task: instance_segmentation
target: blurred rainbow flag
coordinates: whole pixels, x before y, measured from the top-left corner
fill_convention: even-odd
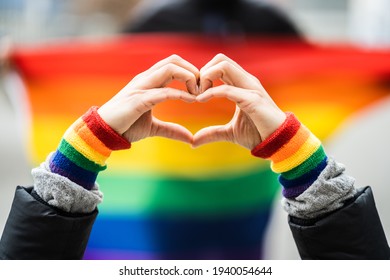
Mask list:
[[[249,72],[257,76],[275,101],[286,111],[292,111],[318,136],[325,141],[347,117],[388,95],[390,75],[390,51],[369,52],[346,46],[320,47],[300,41],[251,37],[225,40],[197,36],[148,34],[119,36],[95,42],[78,40],[64,41],[38,46],[32,46],[16,49],[13,55],[13,62],[27,89],[31,113],[29,141],[29,150],[32,167],[44,161],[49,152],[55,150],[65,130],[92,105],[101,105],[113,96],[137,74],[147,69],[158,61],[174,53],[178,54],[200,68],[219,52],[224,53],[239,63]],[[195,149],[181,143],[161,138],[151,138],[133,144],[131,150],[115,152],[108,161],[108,170],[99,174],[98,181],[105,196],[85,254],[87,259],[262,259],[263,240],[273,202],[280,189],[275,176],[270,170],[268,163],[250,155],[249,151],[230,143],[214,143]],[[228,122],[234,111],[234,104],[225,99],[216,99],[204,104],[187,104],[172,100],[154,108],[154,114],[161,119],[182,124],[194,132],[205,126]],[[177,82],[170,86],[184,87]]]

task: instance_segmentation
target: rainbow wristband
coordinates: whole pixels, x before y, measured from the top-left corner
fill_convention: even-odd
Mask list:
[[[294,114],[287,112],[285,122],[273,133],[266,139],[258,145],[251,151],[252,155],[266,159],[271,160],[271,169],[276,173],[280,173],[279,180],[283,187],[283,195],[287,198],[294,198],[301,194],[312,185],[327,165],[327,157],[320,140],[312,134],[308,128],[301,124]]]
[[[98,173],[106,168],[106,161],[113,150],[129,149],[131,145],[129,142],[107,125],[97,112],[98,107],[95,106],[89,109],[84,115],[71,125],[64,135],[56,151],[51,158],[49,165],[51,172],[67,177],[72,181],[88,190],[92,189],[95,183]]]

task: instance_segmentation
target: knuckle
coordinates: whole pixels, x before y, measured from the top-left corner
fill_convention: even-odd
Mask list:
[[[263,97],[262,93],[257,90],[251,89],[247,91],[249,92],[248,93],[255,96],[259,96],[260,98]]]
[[[166,88],[161,88],[161,91],[159,91],[163,94],[168,94],[170,90],[169,88],[165,87]]]
[[[167,97],[169,96],[171,91],[170,88],[166,87],[167,88],[161,88],[159,91],[159,95],[165,95],[163,96]]]
[[[139,96],[142,96],[143,92],[142,90],[136,89],[134,90],[133,90],[126,92],[125,91],[121,92],[117,95],[120,99],[118,100],[123,100],[123,102],[130,102],[134,100],[137,100]]]
[[[147,93],[147,91],[143,89],[138,89],[134,90],[131,94],[131,96],[138,96],[142,95],[141,96]]]
[[[227,58],[227,56],[222,53],[218,53],[215,57],[215,59],[220,60],[226,60]]]
[[[232,87],[228,85],[224,84],[220,86],[222,91],[226,93],[230,93],[232,91]]]
[[[171,62],[177,62],[183,59],[178,55],[177,54],[173,54],[167,59]]]
[[[166,73],[171,74],[177,72],[177,66],[175,64],[171,63],[170,63],[166,65],[165,65],[162,70]]]
[[[264,101],[268,99],[269,97],[267,93],[261,90],[254,90],[252,91],[255,96],[261,101]]]
[[[219,67],[223,70],[227,70],[231,68],[231,64],[227,61],[225,60],[219,63]]]

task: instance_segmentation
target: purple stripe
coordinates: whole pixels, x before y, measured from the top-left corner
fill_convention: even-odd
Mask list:
[[[53,156],[49,166],[52,172],[68,178],[70,180],[86,189],[91,190],[95,183],[98,174],[96,173],[90,172],[77,166],[75,164],[65,157],[64,157],[58,166],[55,160],[57,155],[58,150],[54,156]],[[64,158],[67,159],[66,165]]]
[[[88,260],[149,260],[158,259],[154,254],[138,252],[123,251],[117,250],[97,250],[87,249],[85,252],[83,259]]]
[[[302,185],[292,188],[287,188],[289,189],[283,188],[282,193],[285,198],[292,198],[296,197],[300,195],[309,188],[312,184],[312,183],[307,184]]]
[[[255,247],[238,250],[215,250],[211,249],[207,251],[203,250],[200,252],[187,252],[165,253],[161,253],[139,252],[131,251],[88,249],[86,251],[83,259],[88,260],[196,260],[236,260],[255,260],[262,259],[263,255],[260,248]]]

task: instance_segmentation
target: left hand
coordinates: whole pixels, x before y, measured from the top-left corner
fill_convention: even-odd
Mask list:
[[[98,113],[107,124],[117,132],[122,135],[130,142],[135,142],[147,137],[160,136],[182,141],[188,143],[192,143],[193,137],[192,133],[187,129],[181,125],[162,121],[152,115],[152,110],[155,105],[168,100],[182,100],[185,102],[195,102],[195,96],[198,92],[197,81],[199,76],[199,72],[197,68],[177,55],[173,55],[157,63],[149,69],[133,78],[125,87],[110,100],[98,109]],[[171,88],[163,88],[173,80],[177,80],[186,84],[188,92],[183,91]]]
[[[238,144],[250,150],[251,150],[270,135],[284,122],[286,115],[274,102],[263,87],[258,79],[246,71],[238,64],[229,58],[222,54],[218,54],[200,70],[200,89],[201,93],[197,96],[196,100],[200,102],[206,102],[212,98],[219,97],[227,98],[236,103],[236,110],[234,115],[230,122],[224,125],[220,125],[203,128],[194,135],[193,148],[207,143],[219,141],[226,141]],[[213,82],[218,79],[222,80],[224,85],[212,87]]]

